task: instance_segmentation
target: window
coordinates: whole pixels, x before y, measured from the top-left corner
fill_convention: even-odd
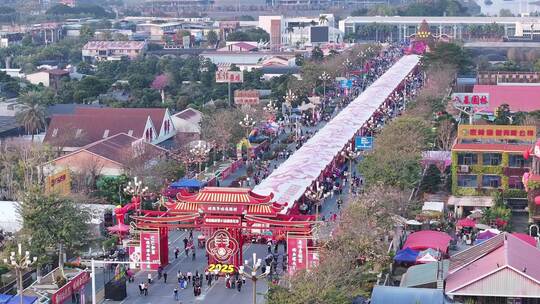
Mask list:
[[[458,165],[476,165],[478,161],[477,158],[477,154],[473,153],[459,153],[458,156]]]
[[[477,175],[458,175],[458,186],[461,187],[477,187]]]
[[[499,153],[484,153],[483,156],[483,165],[486,166],[496,166],[500,165],[502,157],[503,156]]]
[[[500,187],[501,183],[501,177],[497,175],[484,175],[482,178],[482,187],[487,188],[496,188]]]
[[[508,179],[508,187],[511,189],[518,189],[523,190],[524,188],[524,186],[522,182],[522,178],[519,176],[510,176]]]
[[[522,155],[518,154],[510,154],[509,157],[509,167],[520,168],[524,168],[522,167],[528,166],[528,162],[524,159]]]

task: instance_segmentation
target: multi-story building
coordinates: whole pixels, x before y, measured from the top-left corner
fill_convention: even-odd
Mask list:
[[[119,60],[123,57],[133,59],[144,53],[147,47],[146,41],[90,41],[82,48],[82,55],[83,61],[90,62],[109,60]]]
[[[510,207],[517,209],[524,209],[527,205],[526,193],[522,181],[522,175],[530,170],[530,161],[524,158],[523,153],[528,150],[536,139],[536,126],[481,125],[459,125],[457,138],[452,148],[452,195],[448,204],[456,206],[456,211],[459,215],[468,208],[479,207],[489,207],[493,205],[492,194],[496,191],[500,191]]]

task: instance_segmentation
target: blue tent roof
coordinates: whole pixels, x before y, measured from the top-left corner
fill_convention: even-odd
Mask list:
[[[36,302],[38,298],[33,296],[23,296],[23,303],[26,304],[31,304]],[[17,295],[13,297],[6,303],[9,304],[19,304],[20,302],[20,297],[21,296]]]
[[[171,183],[170,187],[175,188],[200,188],[204,186],[204,183],[198,180],[194,179],[181,179],[173,183]]]
[[[390,303],[411,304],[439,304],[454,303],[445,297],[442,289],[416,288],[408,288],[388,286],[375,286],[372,293],[371,304],[386,304]]]
[[[394,258],[395,261],[400,262],[415,262],[417,257],[419,253],[419,251],[416,251],[407,247],[407,248],[398,251]]]
[[[8,303],[8,301],[14,296],[5,294],[0,294],[0,304],[4,304]]]

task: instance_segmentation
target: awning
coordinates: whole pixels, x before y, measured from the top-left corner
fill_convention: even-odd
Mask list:
[[[169,187],[174,188],[200,188],[204,186],[204,183],[198,180],[194,179],[181,179],[177,181],[172,183],[171,183]]]
[[[442,202],[424,202],[424,204],[422,208],[422,211],[433,211],[440,212],[442,213],[444,209],[444,203]]]
[[[460,197],[454,196],[450,196],[450,197],[448,201],[448,205],[460,206],[469,207],[492,207],[493,205],[493,198],[489,196],[466,196]]]
[[[412,263],[416,262],[416,260],[420,252],[409,248],[405,248],[397,252],[397,253],[393,259],[397,262],[407,262]]]
[[[464,219],[459,219],[456,224],[457,227],[475,227],[476,223],[473,219],[467,218],[462,218]]]

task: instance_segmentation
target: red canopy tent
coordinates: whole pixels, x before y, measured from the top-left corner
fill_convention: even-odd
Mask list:
[[[408,236],[403,248],[410,248],[414,250],[425,250],[431,248],[439,251],[446,254],[448,248],[451,237],[446,233],[438,231],[425,230],[413,233]]]
[[[533,246],[536,247],[537,243],[536,239],[533,237],[524,233],[512,233],[512,235]]]
[[[476,226],[476,222],[472,219],[468,218],[465,218],[458,220],[456,226],[461,227],[470,227],[472,228]]]

